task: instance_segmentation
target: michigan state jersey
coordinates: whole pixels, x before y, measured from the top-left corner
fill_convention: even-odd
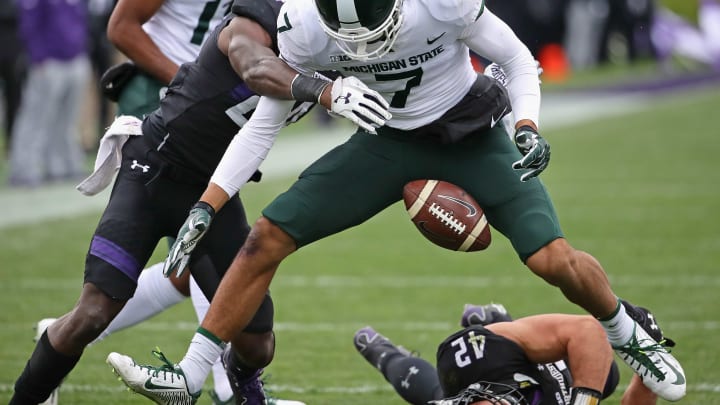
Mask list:
[[[304,74],[319,70],[336,70],[346,76],[355,76],[390,102],[390,112],[394,115],[387,125],[398,129],[414,129],[434,121],[463,98],[476,80],[477,75],[470,61],[469,48],[462,40],[465,29],[484,12],[484,0],[405,0],[402,5],[403,23],[391,51],[380,58],[367,61],[354,60],[344,54],[340,47],[322,30],[317,9],[311,0],[293,0],[284,4],[277,22],[280,55],[291,66]]]
[[[202,44],[211,32],[229,11],[232,0],[211,0],[207,1],[191,0],[165,0],[162,5],[152,17],[143,25],[143,29],[158,46],[168,58],[178,65],[184,62],[194,60],[198,53]]]
[[[564,405],[569,403],[572,380],[569,370],[563,361],[544,364],[536,364],[529,361],[521,347],[513,341],[492,332],[480,325],[473,325],[450,336],[438,346],[437,363],[438,375],[442,376],[441,385],[446,396],[453,396],[461,393],[466,387],[479,382],[495,382],[519,390],[525,397],[528,403],[540,405]]]
[[[230,142],[241,126],[247,122],[255,108],[260,97],[248,87],[236,73],[225,55],[218,49],[217,40],[220,32],[234,16],[239,15],[252,19],[264,27],[275,41],[275,23],[281,2],[274,0],[234,0],[231,13],[211,33],[206,44],[202,48],[196,61],[183,64],[169,85],[166,95],[161,101],[160,108],[148,116],[143,123],[143,134],[168,162],[206,178],[210,177]],[[314,104],[297,102],[287,121],[292,123],[309,110]]]

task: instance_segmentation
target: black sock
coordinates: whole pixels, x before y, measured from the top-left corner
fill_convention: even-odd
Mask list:
[[[444,396],[440,384],[436,369],[428,362],[421,358],[401,355],[394,355],[386,358],[382,370],[383,375],[403,399],[411,404],[418,405],[426,405],[429,401],[442,399]]]
[[[45,331],[39,340],[34,351],[26,364],[25,368],[15,384],[15,392],[8,405],[16,405],[37,404],[46,400],[79,361],[80,356],[67,356],[56,351],[51,345]]]

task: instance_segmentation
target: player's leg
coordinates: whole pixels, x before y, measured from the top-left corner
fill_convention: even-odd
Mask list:
[[[165,277],[162,271],[164,262],[159,262],[142,271],[139,277],[136,291],[133,296],[126,304],[122,310],[93,343],[97,343],[111,334],[142,322],[183,301],[186,297],[171,283],[170,279]]]
[[[458,174],[451,180],[472,194],[484,210],[491,225],[509,239],[522,261],[537,275],[558,288],[570,301],[583,308],[602,322],[612,346],[621,351],[621,356],[636,373],[647,374],[646,384],[666,399],[677,400],[685,394],[685,382],[682,369],[675,359],[628,316],[612,290],[606,274],[599,262],[589,254],[573,248],[564,237],[552,202],[542,182],[536,178],[523,183],[519,181],[519,173],[511,168],[512,162],[520,157],[514,146],[506,137],[502,129],[496,128],[483,136],[468,139],[461,143],[462,149],[458,149],[446,163],[454,162]],[[472,173],[477,174],[473,177],[465,173]]]
[[[299,180],[288,191],[277,198],[255,224],[249,236],[223,277],[209,310],[180,365],[172,377],[184,383],[186,397],[199,390],[207,377],[215,360],[224,350],[224,342],[231,341],[237,357],[247,366],[259,368],[264,356],[271,354],[270,350],[247,352],[249,346],[238,341],[238,330],[255,322],[256,313],[267,301],[269,284],[280,262],[300,246],[365,221],[379,211],[400,199],[404,178],[391,174],[380,147],[373,151],[362,143],[379,142],[379,137],[363,133],[354,135],[351,140],[330,152],[302,173]],[[107,359],[112,363],[117,361],[116,371],[127,384],[129,380],[135,381],[139,371],[127,366],[135,364],[131,358],[113,352]],[[202,274],[195,272],[194,277],[207,296],[212,296],[214,290],[203,287]],[[218,216],[201,244],[206,242],[209,234],[217,231],[217,226],[223,222]],[[402,145],[397,145],[394,153],[402,154]],[[227,209],[227,204],[217,215],[223,215]],[[348,187],[348,179],[352,179],[353,187]],[[336,195],[338,188],[347,192]],[[268,343],[264,349],[273,348]],[[237,353],[243,349],[247,353]]]
[[[377,369],[403,399],[411,404],[424,405],[433,400],[438,400],[444,397],[435,367],[423,359],[412,355],[409,351],[396,345],[370,327],[366,327],[357,331],[354,336],[354,344],[356,349],[371,365]]]
[[[167,390],[149,389],[145,382],[149,378],[147,372],[153,366],[138,366],[131,358],[112,352],[108,357],[108,363],[130,388],[161,403],[172,403],[173,399],[182,398],[192,402],[197,397],[213,365],[220,356],[226,344],[214,335],[207,332],[201,327],[195,335],[187,355],[176,367],[169,363],[156,369],[160,371],[156,378],[164,379],[164,384],[171,388]],[[190,262],[194,279],[206,297],[213,297],[223,275],[219,271],[227,268],[247,236],[248,228],[243,208],[238,198],[229,201],[217,215],[212,226],[196,248]],[[267,289],[263,289],[262,302],[245,329],[224,340],[232,342],[235,348],[233,362],[235,366],[232,376],[241,384],[233,387],[233,391],[247,394],[245,388],[257,387],[257,380],[264,367],[270,363],[274,354],[274,335],[272,331],[274,311],[272,301],[267,293]],[[204,271],[200,261],[207,257],[211,258],[213,271]],[[225,316],[230,316],[236,308],[225,311]],[[257,397],[265,395],[253,389]]]
[[[85,283],[79,300],[74,309],[61,317],[44,332],[38,341],[35,348],[22,373],[15,383],[15,392],[10,401],[10,405],[31,404],[36,404],[46,400],[78,362],[85,346],[96,337],[120,310],[124,302],[114,300],[91,283]]]
[[[231,340],[233,346],[225,358],[232,366],[225,369],[237,402],[241,402],[245,399],[251,403],[257,398],[265,398],[259,378],[264,368],[271,362],[274,355],[275,339],[273,331],[274,308],[271,297],[267,293],[261,305],[246,328],[235,334]],[[217,269],[218,277],[224,277],[222,273],[230,266],[238,251],[245,241],[250,230],[243,207],[239,199],[234,199],[224,206],[223,210],[219,212],[211,230],[196,249],[202,252],[207,251],[213,267]],[[196,271],[204,266],[200,257],[190,261],[194,274],[210,272],[208,271]],[[181,367],[187,363],[190,368],[192,357],[187,357],[180,363]],[[204,287],[205,296],[216,292]],[[198,317],[203,323],[207,311]],[[203,287],[203,278],[197,278],[198,284]],[[188,375],[193,373],[194,369],[187,371]],[[212,368],[218,367],[216,362]]]
[[[213,390],[210,394],[214,402],[219,403],[234,403],[234,399],[233,392],[231,387],[221,359],[220,358],[212,365],[213,383]],[[190,295],[193,307],[199,323],[203,320],[210,304],[195,281],[191,278],[189,282]]]
[[[160,237],[152,221],[154,213],[149,206],[145,184],[156,172],[129,173],[130,163],[125,156],[109,202],[92,239],[86,258],[85,281],[80,298],[73,309],[53,323],[40,338],[32,355],[16,384],[12,404],[38,403],[45,400],[77,363],[86,345],[95,339],[109,324],[133,293],[143,265],[151,255]]]

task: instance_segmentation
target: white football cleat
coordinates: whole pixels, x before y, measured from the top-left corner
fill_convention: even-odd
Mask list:
[[[148,398],[161,405],[194,405],[202,392],[190,393],[187,387],[185,377],[181,369],[170,363],[160,351],[152,351],[164,364],[159,367],[147,365],[138,365],[133,359],[128,356],[113,352],[108,355],[106,362],[112,367],[113,371],[124,383],[131,390]]]
[[[49,326],[57,320],[57,318],[44,318],[39,321],[34,328],[36,332],[34,339],[34,342],[38,342],[45,331]],[[58,386],[51,394],[46,401],[45,401],[38,405],[58,405],[59,397],[59,391],[60,387]]]
[[[639,324],[635,321],[634,334],[630,341],[621,347],[612,347],[615,351],[632,370],[642,379],[644,385],[660,397],[668,401],[678,401],[686,395],[686,381],[683,369],[679,363],[669,352],[666,347],[654,340]]]

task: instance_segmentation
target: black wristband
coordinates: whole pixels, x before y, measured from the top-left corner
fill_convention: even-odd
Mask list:
[[[306,75],[298,74],[294,78],[291,84],[291,94],[293,98],[298,101],[319,102],[319,99],[323,91],[330,83],[324,80],[307,76]]]
[[[210,215],[211,219],[215,216],[215,211],[213,207],[209,204],[203,201],[198,201],[198,202],[194,204],[191,210],[194,209],[199,208],[207,211]]]

